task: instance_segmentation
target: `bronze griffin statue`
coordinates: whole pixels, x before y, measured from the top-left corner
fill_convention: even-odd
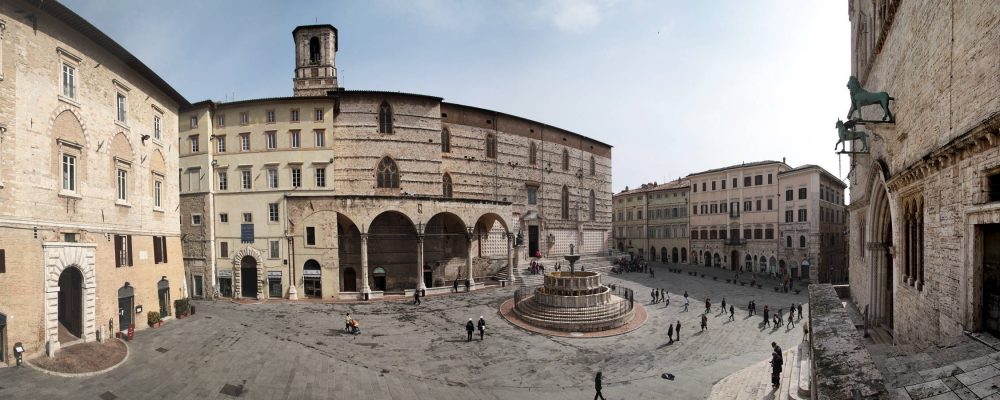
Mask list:
[[[848,115],[848,119],[852,119],[855,111],[858,110],[858,120],[862,119],[860,108],[867,105],[880,105],[884,112],[883,121],[891,123],[895,122],[894,117],[889,108],[889,101],[895,99],[884,92],[869,92],[862,88],[857,77],[851,75],[846,87],[849,89],[851,100],[851,107]]]
[[[862,144],[862,148],[859,150],[852,149],[851,153],[864,153],[869,151],[869,147],[866,133],[854,130],[855,125],[854,121],[849,120],[846,124],[838,118],[838,120],[835,126],[838,130],[839,140],[835,146],[836,151],[837,146],[841,146],[841,152],[847,152],[845,142],[861,139]]]

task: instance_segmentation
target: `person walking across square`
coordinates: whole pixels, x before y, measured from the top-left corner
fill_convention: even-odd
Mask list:
[[[472,320],[472,318],[469,318],[468,322],[466,324],[467,338],[467,342],[471,342],[472,341],[473,333],[475,330],[475,326]]]
[[[729,321],[734,321],[735,315],[735,310],[733,305],[730,305],[730,316]]]
[[[601,400],[605,400],[601,391],[602,391],[602,372],[598,371],[595,377],[595,387],[596,393],[593,400],[597,400],[599,397]]]
[[[484,335],[486,324],[485,320],[484,319],[481,315],[477,325],[479,332],[481,342],[484,338]]]

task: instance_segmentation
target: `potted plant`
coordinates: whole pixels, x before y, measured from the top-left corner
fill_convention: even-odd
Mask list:
[[[190,311],[190,304],[188,298],[174,300],[174,304],[177,318],[182,319],[188,316]]]
[[[158,311],[151,311],[147,313],[147,321],[150,327],[155,328],[160,327],[162,323],[162,319]]]

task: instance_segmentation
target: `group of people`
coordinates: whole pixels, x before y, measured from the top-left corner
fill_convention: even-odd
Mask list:
[[[653,288],[651,294],[653,304],[663,302],[665,303],[665,307],[668,306],[670,302],[669,295],[663,288],[657,289]]]
[[[539,274],[544,273],[544,267],[541,262],[539,262],[535,260],[531,260],[528,270],[529,274]]]
[[[484,338],[484,336],[486,323],[483,316],[480,316],[478,323],[473,324],[473,319],[469,317],[469,319],[465,326],[467,333],[467,342],[471,342],[473,338],[473,334],[477,328],[478,329],[481,342]]]
[[[629,258],[622,257],[615,260],[615,267],[611,269],[613,273],[632,272],[641,272],[645,273],[648,272],[652,274],[652,270],[646,261],[639,257],[629,259]]]
[[[355,319],[351,317],[350,313],[345,314],[345,329],[346,331],[355,335],[359,335],[360,333],[359,322]]]
[[[770,315],[769,307],[765,304],[763,315],[763,325],[768,328],[772,322],[775,329],[784,325],[783,310],[782,308],[778,308],[774,315]],[[789,315],[787,321],[789,325],[789,328],[793,327],[796,320],[796,313],[798,320],[801,320],[802,316],[802,307],[800,303],[797,307],[794,303],[789,306]],[[751,301],[751,317],[755,312],[755,305],[753,301]]]

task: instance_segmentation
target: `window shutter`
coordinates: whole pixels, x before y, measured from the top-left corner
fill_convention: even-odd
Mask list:
[[[152,239],[153,239],[154,249],[154,263],[158,264],[159,263],[161,262],[161,253],[159,237],[157,236],[153,236]]]
[[[162,243],[161,244],[161,250],[162,260],[163,264],[168,262],[168,258],[167,253],[168,255],[166,238],[165,236],[161,236],[160,238]]]
[[[121,267],[122,253],[122,244],[120,235],[115,235],[114,239],[115,247],[114,252],[115,264],[116,268]]]
[[[130,235],[126,235],[126,249],[128,258],[127,262],[129,266],[133,266],[132,245],[132,236]]]
[[[4,249],[0,249],[0,273],[6,273],[5,262],[5,251]]]

